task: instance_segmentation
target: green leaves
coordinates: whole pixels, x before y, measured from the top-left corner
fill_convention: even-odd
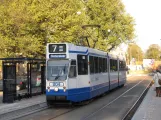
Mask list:
[[[136,61],[136,62],[144,60],[143,59],[143,52],[141,48],[136,44],[134,43],[130,43],[132,44],[129,44],[127,51],[127,60],[130,65],[130,61],[134,58]]]
[[[161,51],[161,50],[159,46],[159,45],[156,44],[152,44],[152,46],[151,44],[145,54],[145,58],[150,59],[160,60],[161,54],[160,55]]]
[[[0,36],[1,42],[0,47],[1,56],[4,57],[14,57],[18,54],[22,52],[23,56],[38,57],[42,58],[45,54],[45,47],[46,43],[51,42],[57,43],[58,42],[66,42],[88,46],[86,40],[88,39],[91,47],[94,47],[101,50],[107,51],[117,46],[121,43],[133,38],[134,36],[134,21],[132,17],[125,12],[124,7],[120,0],[90,0],[86,1],[74,0],[33,0],[14,0],[10,1],[5,1],[1,2],[0,7]],[[82,29],[82,25],[92,25],[90,27],[86,27],[86,29]],[[100,28],[92,26],[93,25],[100,25]],[[110,30],[110,32],[107,31]]]

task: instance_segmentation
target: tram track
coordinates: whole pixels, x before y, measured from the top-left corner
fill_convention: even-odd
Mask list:
[[[102,110],[106,107],[110,105],[123,96],[128,92],[134,88],[142,82],[145,80],[143,80],[139,82],[135,85],[129,89],[125,92],[123,93],[119,96],[113,100],[109,103],[102,107],[96,111],[94,112],[82,119],[80,120],[88,120],[88,118],[92,116]]]
[[[134,81],[130,82],[129,82],[124,86],[126,86],[130,87],[130,88],[129,88],[120,95],[117,97],[113,98],[113,100],[109,101],[107,104],[101,105],[102,106],[98,108],[97,111],[95,111],[82,118],[81,120],[86,120],[91,117],[93,116],[104,109],[105,107],[109,106],[120,98],[122,97],[127,93],[136,87],[140,84],[144,82],[143,81],[147,78],[145,77],[144,76],[143,80],[140,81],[136,83]],[[72,111],[76,110],[81,107],[79,106],[75,106],[71,108],[67,107],[69,108],[57,108],[59,109],[55,108],[48,108],[44,109],[44,111],[47,110],[51,109],[51,110],[56,112],[55,115],[51,115],[49,114],[47,118],[44,119],[49,120],[53,120],[65,115],[69,113],[72,113]],[[129,85],[129,84],[133,84],[135,85],[131,85],[131,88]],[[93,101],[97,101],[97,97],[96,100]],[[99,97],[98,100],[99,102]]]
[[[144,81],[145,80],[142,80],[140,81],[132,87],[131,88],[127,90],[119,96],[107,104],[106,105],[102,105],[104,106],[102,107],[96,111],[92,113],[84,118],[80,119],[83,120],[88,120],[88,118],[100,111],[106,107],[110,105],[124,95],[129,91],[134,88],[138,85]],[[57,116],[53,117],[47,120],[52,120],[62,115],[64,115],[68,113],[74,111],[72,110],[78,109],[78,107],[73,109],[72,109]],[[130,82],[126,84],[126,85],[130,84]],[[97,99],[97,98],[96,97],[96,99]],[[99,98],[98,97],[98,99],[99,99]]]
[[[146,95],[146,94],[151,86],[152,85],[151,81],[149,84],[142,93],[138,99],[133,105],[129,111],[128,111],[126,115],[125,113],[125,116],[121,119],[124,120],[128,120],[132,119],[132,118],[136,111],[139,106],[143,100]]]

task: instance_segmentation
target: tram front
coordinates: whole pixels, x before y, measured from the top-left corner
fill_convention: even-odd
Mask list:
[[[66,101],[67,99],[67,94],[68,94],[66,90],[67,88],[67,82],[69,71],[70,61],[67,57],[67,48],[66,44],[49,44],[47,45],[46,60],[46,96],[47,102],[48,104],[52,104],[56,102],[55,101],[59,102],[60,101]]]

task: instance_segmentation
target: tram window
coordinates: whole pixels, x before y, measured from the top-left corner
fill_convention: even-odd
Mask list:
[[[103,58],[99,58],[99,73],[104,72],[103,69]]]
[[[120,61],[119,63],[119,67],[120,71],[123,70],[123,61]]]
[[[90,69],[90,73],[93,74],[94,72],[94,57],[93,56],[89,56]]]
[[[122,61],[119,61],[119,70],[122,70]]]
[[[71,63],[69,74],[69,78],[71,78],[76,77],[77,73],[76,72],[76,61],[74,60],[72,60]]]
[[[105,66],[104,64],[105,68],[105,72],[108,72],[109,68],[107,66],[107,58],[105,58]]]
[[[105,72],[105,58],[102,58],[102,72]]]
[[[119,64],[119,69],[121,70],[125,70],[126,66],[126,65],[125,61],[120,61]]]
[[[114,60],[110,59],[110,70],[113,71],[117,71],[117,65],[118,67],[117,63],[117,60]]]
[[[102,68],[103,66],[103,72],[107,72],[107,59],[105,58],[104,57],[102,62],[103,64]]]
[[[126,63],[127,62],[123,61],[123,68],[125,71],[126,67]]]
[[[88,64],[87,55],[77,55],[78,71],[78,75],[84,75],[88,74]]]
[[[113,71],[113,60],[110,59],[110,71]]]
[[[99,72],[98,67],[99,67],[98,64],[99,66],[98,61],[98,57],[94,57],[94,65],[95,69],[94,69],[96,74],[97,73]]]
[[[119,70],[118,69],[118,61],[116,60],[114,60],[115,67],[115,71]]]

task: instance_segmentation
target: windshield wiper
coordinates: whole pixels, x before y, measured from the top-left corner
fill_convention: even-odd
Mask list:
[[[65,75],[66,67],[67,65],[65,63],[65,65],[61,71],[61,75],[59,71],[59,74],[55,77],[55,81],[56,80],[60,77],[64,75]]]
[[[56,81],[60,76],[59,73],[55,78]]]

